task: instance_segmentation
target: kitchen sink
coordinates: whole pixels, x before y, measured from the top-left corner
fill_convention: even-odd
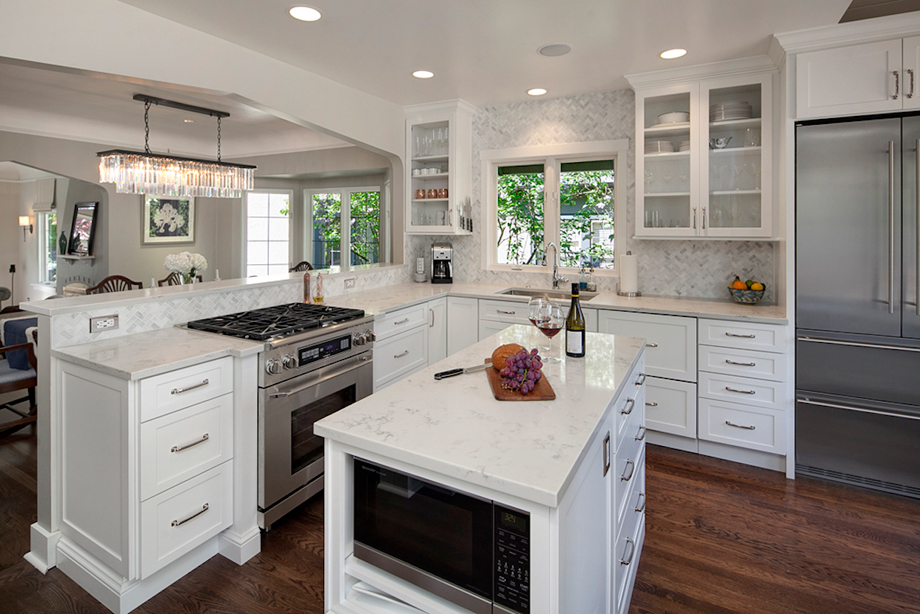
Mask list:
[[[547,296],[551,299],[560,300],[570,300],[570,292],[557,289],[523,288],[509,288],[495,293],[501,295],[536,297]],[[588,301],[597,296],[597,292],[580,291],[579,296],[581,301]]]

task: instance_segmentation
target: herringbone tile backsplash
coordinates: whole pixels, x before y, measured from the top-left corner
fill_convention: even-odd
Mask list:
[[[635,96],[632,89],[481,108],[473,118],[472,195],[474,235],[451,238],[454,249],[454,273],[457,280],[502,284],[539,286],[550,284],[550,274],[486,271],[483,266],[481,229],[483,224],[481,151],[526,146],[622,139],[629,139],[630,145],[625,165],[620,160],[617,180],[627,182],[627,195],[626,218],[617,222],[617,249],[630,250],[639,257],[639,290],[646,295],[681,296],[704,298],[728,298],[726,286],[735,275],[762,280],[767,286],[766,302],[773,302],[774,262],[774,245],[767,241],[759,242],[747,241],[639,240],[633,239],[635,205],[634,162],[635,130]],[[419,249],[428,250],[433,237],[415,237],[407,240],[407,254],[411,256]],[[599,277],[600,290],[616,290],[614,277]]]

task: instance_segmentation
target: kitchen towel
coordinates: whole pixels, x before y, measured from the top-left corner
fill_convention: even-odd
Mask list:
[[[619,289],[620,293],[634,293],[638,292],[638,269],[637,256],[630,253],[620,256],[619,271],[620,276]]]

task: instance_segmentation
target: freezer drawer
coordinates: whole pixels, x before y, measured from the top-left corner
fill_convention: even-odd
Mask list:
[[[920,344],[909,345],[899,340],[853,335],[821,336],[810,331],[799,330],[796,343],[796,391],[814,392],[920,406],[920,388],[917,375],[920,371]]]
[[[796,474],[811,475],[885,491],[920,498],[920,412],[887,404],[862,402],[823,395],[799,395],[796,404]]]

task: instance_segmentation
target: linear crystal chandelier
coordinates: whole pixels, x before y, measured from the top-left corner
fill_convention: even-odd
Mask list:
[[[132,99],[145,102],[145,151],[111,150],[97,153],[100,158],[100,183],[115,183],[117,193],[152,194],[165,196],[238,198],[242,197],[244,191],[252,190],[255,166],[227,163],[221,162],[221,118],[229,117],[229,113],[138,94]],[[152,104],[160,105],[217,117],[217,160],[213,161],[154,154],[149,149],[149,111]]]

